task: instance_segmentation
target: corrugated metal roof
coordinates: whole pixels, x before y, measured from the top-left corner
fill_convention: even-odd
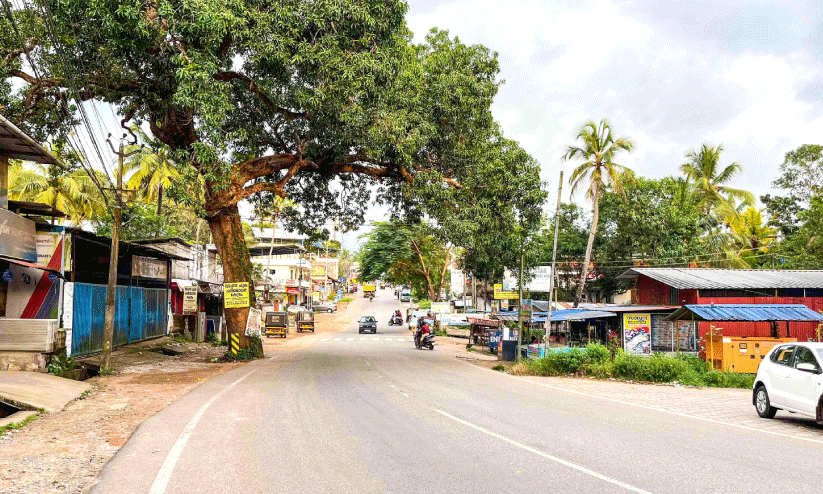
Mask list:
[[[40,163],[49,164],[65,167],[63,163],[4,117],[0,115],[0,155],[13,158]]]
[[[613,312],[588,310],[582,309],[564,309],[566,310],[554,311],[551,315],[551,322],[572,321],[576,321],[608,317],[614,317],[617,315]]]
[[[823,289],[823,270],[746,270],[702,268],[633,268],[620,275],[619,279],[630,279],[635,278],[639,275],[644,275],[677,289],[769,289],[794,288]]]
[[[823,321],[823,315],[816,312],[801,304],[687,304],[669,316],[667,320],[725,321],[748,321],[752,322],[775,321]]]

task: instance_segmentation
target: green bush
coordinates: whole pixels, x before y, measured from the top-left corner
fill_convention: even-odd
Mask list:
[[[586,346],[585,350],[588,354],[590,359],[593,364],[603,364],[611,361],[612,357],[609,350],[606,346],[599,344],[595,343],[591,343]]]
[[[430,309],[431,307],[431,301],[429,300],[421,300],[418,305],[418,308],[421,310]]]
[[[667,357],[659,353],[649,357],[620,353],[615,359],[613,365],[613,376],[625,379],[650,382],[660,382],[665,383],[677,381],[679,377],[688,367],[687,363],[679,359]]]

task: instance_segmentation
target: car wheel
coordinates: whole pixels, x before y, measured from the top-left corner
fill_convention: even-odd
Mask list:
[[[327,312],[329,313],[333,313],[333,310],[332,309],[328,309]]]
[[[359,330],[359,334],[363,334],[363,331],[361,330]]]
[[[755,405],[758,415],[762,418],[766,418],[770,419],[774,417],[777,411],[777,409],[771,406],[767,390],[762,384],[757,390],[755,394]]]

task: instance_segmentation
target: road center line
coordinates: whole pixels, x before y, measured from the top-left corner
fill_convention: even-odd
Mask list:
[[[606,397],[599,395],[573,390],[538,382],[528,379],[503,373],[472,364],[467,362],[462,363],[478,369],[525,382],[535,385],[564,392],[626,405],[669,414],[701,421],[737,428],[750,431],[816,443],[823,444],[823,441],[789,434],[765,430],[752,427],[719,420],[712,419],[675,411],[640,404],[618,399]]]
[[[174,444],[159,471],[150,489],[149,494],[164,494],[168,483],[178,460],[190,436],[205,412],[214,402],[224,394],[253,373],[256,369],[247,373],[214,395],[204,404],[200,408],[192,417]]]
[[[496,433],[484,428],[461,419],[439,409],[434,409],[440,414],[452,420],[483,433],[549,460],[570,468],[603,481],[613,484],[630,491],[641,494],[650,494],[649,492],[642,489],[602,474],[572,462],[549,454]]]

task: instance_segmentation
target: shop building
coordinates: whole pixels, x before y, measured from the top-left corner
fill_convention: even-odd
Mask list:
[[[823,312],[823,270],[748,270],[693,268],[633,268],[620,275],[621,279],[633,281],[636,301],[642,304],[677,305],[700,304],[801,304],[816,312]],[[733,337],[748,336],[752,337],[787,336],[794,337],[801,341],[818,340],[818,324],[813,322],[785,322],[778,326],[769,322],[737,321],[724,321],[715,323],[700,322],[698,338],[703,340],[712,326],[723,335]]]

